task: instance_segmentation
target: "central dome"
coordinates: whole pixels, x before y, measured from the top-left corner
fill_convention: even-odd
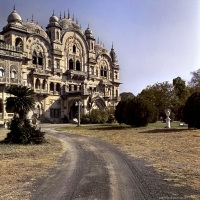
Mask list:
[[[45,38],[49,37],[47,35],[47,34],[39,25],[32,22],[27,22],[23,24],[26,28],[27,27],[28,32],[31,33],[35,33],[40,35]]]

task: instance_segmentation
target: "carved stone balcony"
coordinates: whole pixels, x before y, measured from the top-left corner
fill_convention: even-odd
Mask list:
[[[34,89],[34,91],[36,94],[37,95],[48,96],[49,94],[47,89]]]
[[[68,79],[71,80],[81,80],[81,81],[85,80],[86,76],[87,78],[87,73],[85,72],[73,70],[68,70],[64,73],[66,74]]]

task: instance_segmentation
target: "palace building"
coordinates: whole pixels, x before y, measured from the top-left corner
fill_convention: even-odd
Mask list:
[[[34,90],[36,94],[35,99],[36,100],[35,109],[28,114],[30,118],[35,117],[39,118],[42,122],[62,122],[64,118],[73,119],[76,115],[78,110],[76,103],[81,101],[81,114],[89,113],[91,109],[111,107],[115,107],[120,100],[119,91],[119,67],[117,57],[112,44],[111,51],[106,50],[103,45],[96,41],[89,26],[84,32],[73,18],[71,20],[69,11],[67,16],[57,18],[54,14],[50,18],[45,30],[32,20],[24,23],[15,9],[15,7],[7,19],[7,24],[0,33],[0,120],[2,123],[14,115],[7,110],[6,111],[5,102],[7,95],[5,91],[6,86],[13,85],[24,85]]]

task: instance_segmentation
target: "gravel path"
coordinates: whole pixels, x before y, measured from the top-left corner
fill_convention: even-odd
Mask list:
[[[164,181],[162,175],[157,174],[152,167],[149,167],[145,161],[131,158],[127,155],[121,152],[120,150],[106,142],[93,138],[83,137],[85,136],[74,135],[58,132],[51,132],[49,134],[60,139],[66,143],[68,147],[67,152],[62,157],[59,162],[59,167],[52,169],[49,176],[45,179],[38,180],[34,186],[31,199],[34,200],[71,200],[75,199],[80,200],[140,200],[173,199],[183,199],[182,190],[179,191]]]

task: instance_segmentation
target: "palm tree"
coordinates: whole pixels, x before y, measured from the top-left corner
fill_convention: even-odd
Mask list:
[[[6,89],[6,93],[7,93],[13,96],[11,96],[6,99],[6,109],[12,109],[16,116],[16,114],[18,114],[20,119],[22,120],[27,117],[26,116],[30,110],[34,109],[35,104],[35,100],[33,99],[33,95],[35,94],[33,90],[25,86],[21,86],[13,85],[12,86],[8,86]]]

